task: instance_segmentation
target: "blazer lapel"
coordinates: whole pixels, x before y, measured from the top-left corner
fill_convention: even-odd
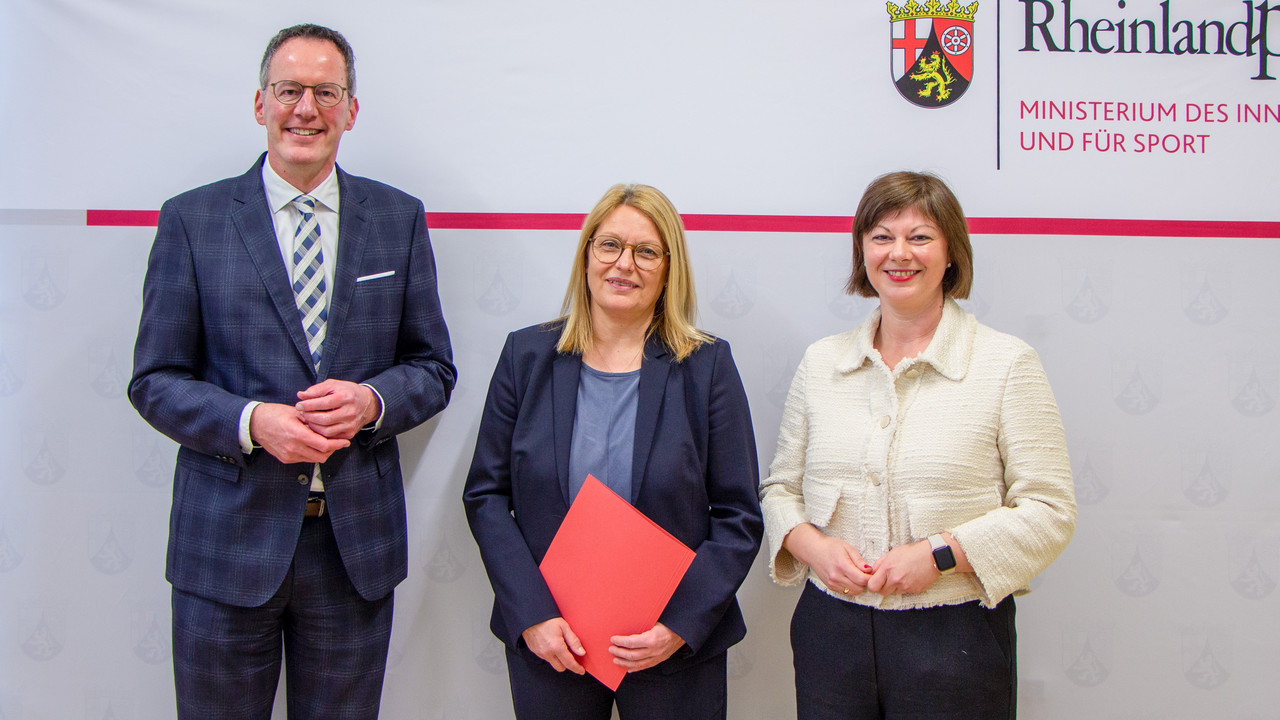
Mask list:
[[[653,337],[646,344],[645,354],[642,362],[634,438],[633,467],[631,489],[631,501],[633,505],[637,502],[646,473],[648,460],[651,452],[658,422],[661,415],[667,380],[671,367],[671,359],[664,345]]]
[[[563,354],[557,353],[553,361],[552,395],[553,415],[553,437],[558,478],[566,506],[570,505],[569,463],[581,365],[581,357],[576,354]]]
[[[290,338],[307,367],[311,367],[311,358],[295,299],[276,236],[261,177],[265,153],[257,163],[239,179],[234,191],[231,213],[232,222],[241,239]]]
[[[337,167],[340,195],[338,255],[334,286],[330,294],[326,332],[319,372],[319,378],[326,378],[344,336],[343,330],[354,292],[355,282],[368,240],[368,214],[365,204],[367,197],[364,186],[359,183],[352,183],[346,173]]]

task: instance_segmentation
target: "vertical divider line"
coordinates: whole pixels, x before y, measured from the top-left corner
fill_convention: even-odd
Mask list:
[[[996,0],[997,13],[996,24],[997,40],[996,93],[996,162],[997,170],[1001,170],[1001,145],[1002,141],[1001,130],[1001,53],[1002,49],[1001,34],[1001,15],[1000,0]]]

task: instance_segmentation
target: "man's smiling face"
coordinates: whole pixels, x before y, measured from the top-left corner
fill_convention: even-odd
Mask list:
[[[316,102],[313,90],[306,89],[297,104],[287,105],[277,101],[270,84],[290,79],[308,87],[326,82],[346,86],[346,67],[341,51],[330,41],[311,38],[293,38],[281,45],[271,60],[268,76],[268,87],[258,91],[255,97],[255,114],[257,121],[267,129],[268,162],[279,175],[304,192],[308,192],[329,174],[334,164],[342,134],[353,127],[359,105],[354,98],[345,97],[332,107],[322,107]]]

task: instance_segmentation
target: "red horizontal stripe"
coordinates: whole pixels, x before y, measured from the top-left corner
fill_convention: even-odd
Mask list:
[[[969,218],[970,231],[976,234],[1147,237],[1280,238],[1280,222],[1061,218],[976,218]],[[798,233],[850,233],[853,218],[847,216],[742,215],[684,214],[686,228],[692,231]],[[564,213],[481,213],[427,212],[428,226],[437,229],[507,230],[579,230],[586,214]],[[154,227],[158,220],[158,211],[119,210],[91,210],[86,212],[86,225],[93,227],[115,226]]]
[[[970,229],[973,234],[1112,236],[1121,237],[1194,237],[1217,238],[1280,238],[1280,222],[1155,220],[1127,219],[1048,218],[968,218]]]
[[[428,227],[440,229],[526,230],[580,230],[587,214],[556,213],[472,213],[426,212]]]
[[[115,210],[100,210],[88,209],[86,213],[86,225],[91,227],[102,226],[154,227],[158,224],[159,211]]]
[[[813,216],[684,214],[682,216],[687,230],[739,232],[847,233],[851,231],[853,217],[844,216]]]

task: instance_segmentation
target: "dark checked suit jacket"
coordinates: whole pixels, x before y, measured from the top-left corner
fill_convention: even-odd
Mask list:
[[[359,594],[372,601],[388,594],[407,574],[406,512],[396,437],[444,409],[455,381],[450,342],[437,295],[435,266],[421,202],[391,187],[337,170],[340,193],[338,257],[319,372],[313,368],[284,262],[279,251],[261,177],[263,155],[247,173],[184,193],[164,203],[148,265],[129,397],[145,420],[180,445],[176,461],[166,575],[175,588],[228,604],[250,607],[262,604],[278,589],[291,563],[301,527],[312,470],[310,463],[284,464],[261,449],[243,455],[238,440],[239,418],[248,400],[295,404],[297,392],[327,377],[365,383],[377,389],[385,405],[378,431],[364,430],[322,465],[333,532],[348,574]]]
[[[642,361],[635,429],[631,503],[697,554],[659,620],[685,640],[688,647],[659,666],[665,672],[720,654],[745,635],[745,625],[735,594],[750,568],[761,542],[762,520],[757,496],[758,464],[748,402],[727,343],[717,339],[678,363],[659,341],[649,341]],[[561,328],[559,323],[528,328],[510,334],[493,375],[464,492],[465,509],[496,596],[490,628],[501,641],[535,662],[542,662],[520,640],[523,630],[561,614],[537,568],[569,508],[569,460],[582,356],[555,352]]]

